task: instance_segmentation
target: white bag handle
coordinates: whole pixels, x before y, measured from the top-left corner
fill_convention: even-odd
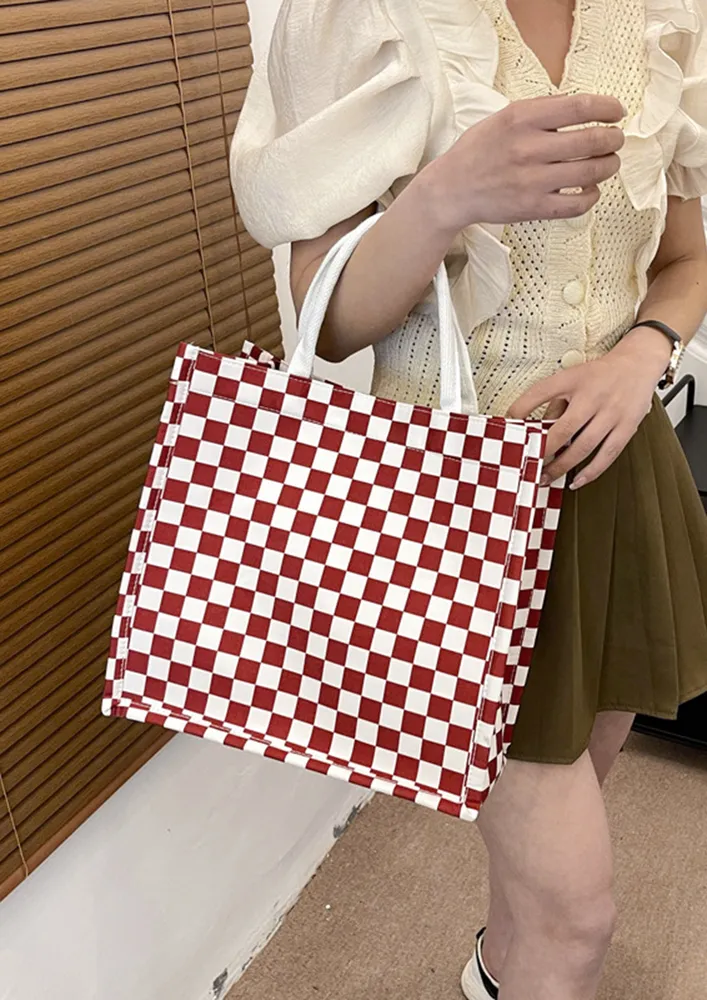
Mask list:
[[[330,250],[312,281],[303,305],[299,325],[300,339],[288,368],[289,373],[307,378],[312,378],[317,343],[331,299],[346,265],[364,236],[381,219],[379,214],[367,219],[358,227],[346,235]],[[440,408],[447,412],[478,413],[478,403],[468,349],[460,328],[452,299],[448,275],[443,261],[434,280],[437,303],[440,346]]]

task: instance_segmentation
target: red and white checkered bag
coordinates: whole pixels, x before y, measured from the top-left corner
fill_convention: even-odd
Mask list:
[[[469,820],[475,819],[504,763],[528,670],[545,593],[563,490],[539,487],[548,424],[478,416],[469,356],[458,326],[444,266],[437,276],[441,370],[441,409],[383,400],[311,378],[316,343],[333,290],[353,250],[374,220],[370,220],[332,249],[312,285],[302,313],[300,342],[288,369],[260,350],[249,348],[236,360],[183,344],[177,357],[121,586],[105,689],[103,713],[161,725],[329,775]]]

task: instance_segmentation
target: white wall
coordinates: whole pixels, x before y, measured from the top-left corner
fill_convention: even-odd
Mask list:
[[[169,744],[0,906],[0,1000],[209,1000],[223,996],[254,952],[262,945],[333,843],[336,833],[362,799],[361,792],[333,780],[182,736]],[[261,53],[280,0],[257,0],[252,6],[256,47]],[[286,340],[290,345],[295,335],[291,309],[285,295],[283,311]],[[278,254],[278,280],[286,292],[284,253]],[[360,386],[367,375],[358,371]]]

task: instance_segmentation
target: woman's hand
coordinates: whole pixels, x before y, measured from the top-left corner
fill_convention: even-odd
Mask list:
[[[549,434],[544,483],[559,479],[595,454],[569,488],[576,490],[597,479],[621,454],[650,410],[657,385],[666,370],[672,351],[671,343],[663,334],[650,328],[638,328],[626,335],[619,345],[603,358],[554,375],[540,382],[521,397],[508,413],[510,417],[524,419],[548,402],[547,417],[557,419]]]
[[[626,114],[619,101],[610,96],[574,95],[517,101],[466,131],[451,149],[425,168],[413,184],[423,184],[433,195],[437,225],[454,234],[474,223],[510,223],[581,216],[594,207],[600,196],[598,185],[616,174],[622,165],[617,154],[624,144],[623,132],[618,128],[589,124],[598,122],[612,125],[621,121]]]

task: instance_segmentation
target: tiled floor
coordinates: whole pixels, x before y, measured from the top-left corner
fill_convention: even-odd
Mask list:
[[[227,1000],[460,1000],[459,973],[472,947],[473,932],[483,920],[486,891],[483,848],[474,827],[379,795],[343,836],[278,933],[230,993]],[[677,748],[642,737],[633,737],[606,791],[616,844],[621,925],[611,955],[600,1000],[707,1000],[707,754]]]

